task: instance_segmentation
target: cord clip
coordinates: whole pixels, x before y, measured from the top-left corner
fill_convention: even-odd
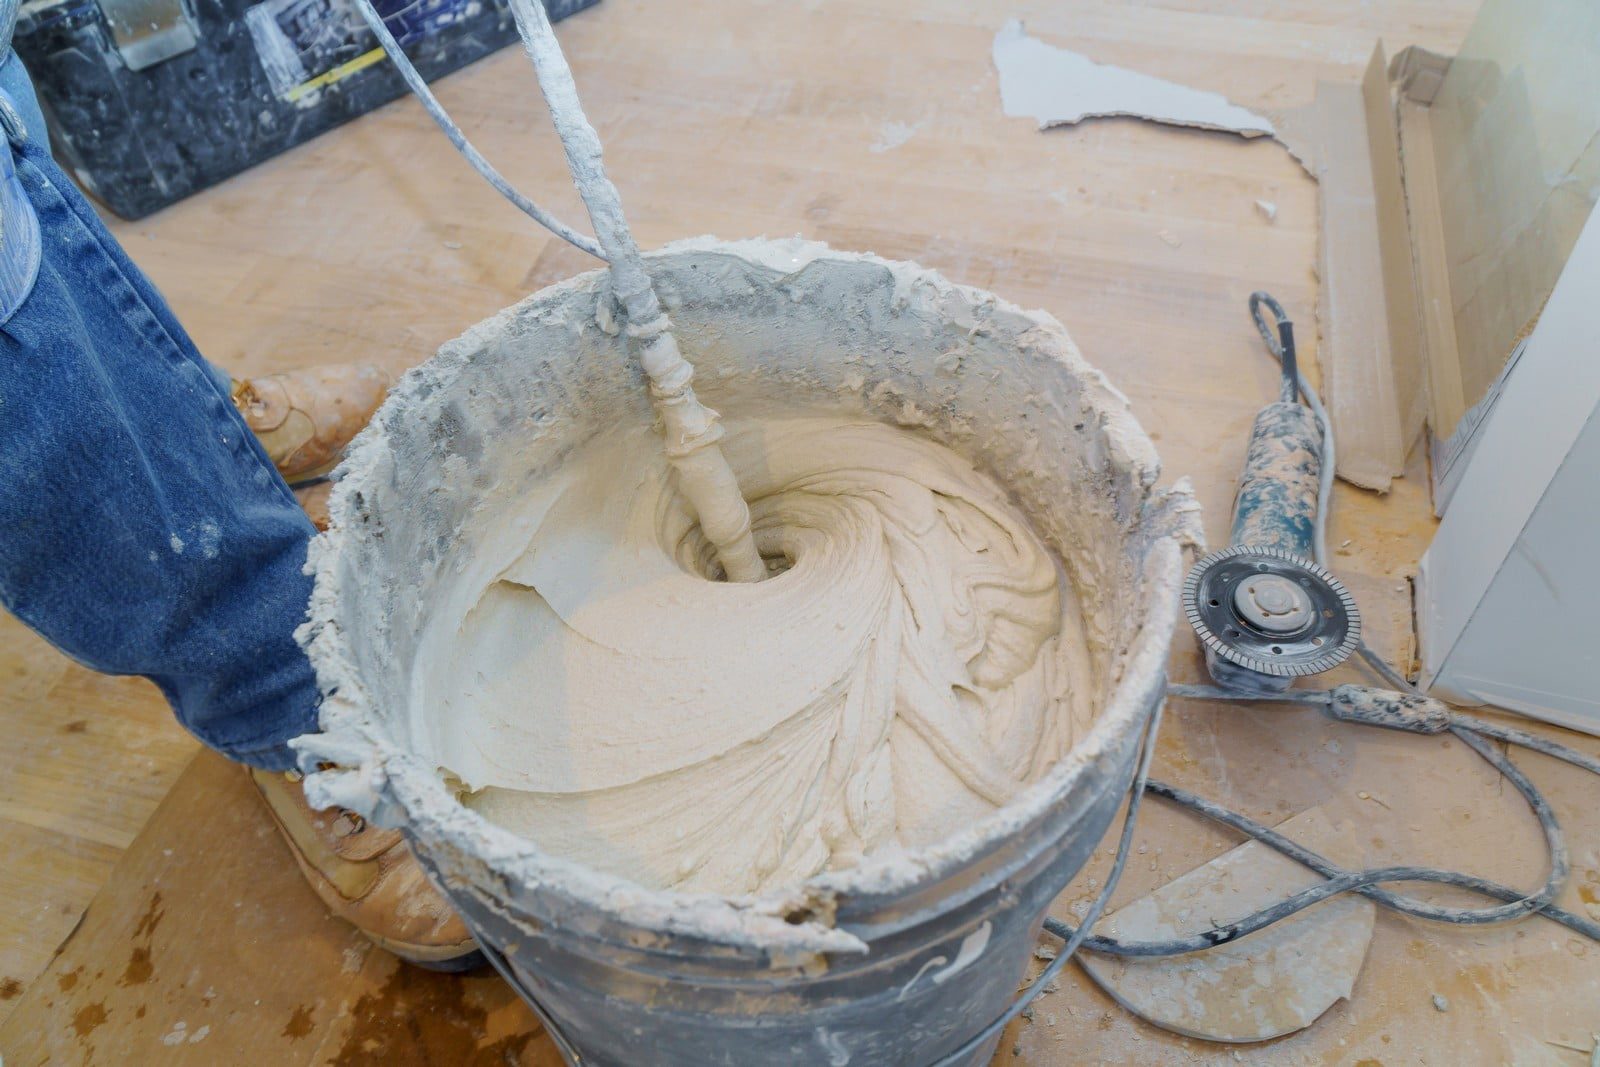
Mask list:
[[[1397,691],[1357,685],[1340,685],[1330,691],[1326,711],[1332,717],[1343,721],[1425,734],[1440,734],[1451,726],[1451,717],[1447,705],[1430,697],[1406,694]]]

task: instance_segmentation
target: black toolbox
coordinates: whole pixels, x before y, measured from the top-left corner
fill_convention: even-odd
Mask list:
[[[403,83],[350,0],[27,0],[19,16],[13,43],[33,80],[49,125],[54,153],[86,189],[125,219],[138,219],[406,93]],[[430,80],[510,44],[518,37],[505,0],[374,0],[374,5],[423,76]],[[553,21],[589,6],[598,0],[544,0]]]

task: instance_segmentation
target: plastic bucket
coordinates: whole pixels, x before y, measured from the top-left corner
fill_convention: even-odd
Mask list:
[[[1047,909],[1101,839],[1129,783],[1141,728],[1161,699],[1177,610],[1183,546],[1197,537],[1188,488],[1158,491],[1155,450],[1106,378],[1084,362],[1059,324],[913,266],[797,241],[722,243],[704,239],[674,245],[647,258],[704,400],[724,412],[807,411],[861,415],[915,428],[964,454],[997,479],[1059,558],[1082,599],[1099,711],[1090,731],[1059,764],[994,815],[934,846],[817,877],[779,896],[733,900],[649,890],[551,856],[461,806],[418,747],[428,708],[413,706],[409,681],[419,633],[440,579],[472,549],[472,532],[506,479],[535,479],[617,420],[651,418],[645,389],[611,318],[603,271],[547,289],[482,323],[407,375],[352,451],[331,500],[333,525],[310,552],[316,580],[310,620],[300,633],[325,689],[321,734],[300,739],[310,795],[403,828],[487,948],[508,960],[515,980],[589,1064],[927,1064],[963,1044],[1014,997]]]

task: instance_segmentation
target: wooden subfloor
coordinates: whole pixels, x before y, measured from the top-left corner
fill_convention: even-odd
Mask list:
[[[1308,102],[1318,78],[1357,80],[1375,37],[1452,52],[1476,6],[1469,2],[1066,2],[610,0],[558,27],[642,245],[695,235],[799,235],[920,263],[1061,318],[1084,351],[1128,395],[1173,477],[1192,475],[1214,534],[1221,529],[1253,412],[1274,390],[1274,374],[1244,311],[1249,291],[1270,288],[1302,324],[1313,322],[1316,187],[1277,144],[1113,119],[1045,133],[1000,113],[988,43],[1009,16],[1046,40],[1268,109]],[[411,100],[398,102],[145,221],[112,228],[163,290],[207,356],[239,376],[360,357],[402,370],[503,305],[594,264],[515,214],[465,166]],[[147,682],[100,677],[69,663],[10,619],[0,620],[0,894],[0,1021],[34,982],[195,750]],[[1523,885],[1538,874],[1527,818],[1488,776],[1411,738],[1369,737],[1297,714],[1175,705],[1159,754],[1164,774],[1269,822],[1318,802],[1368,829],[1365,862],[1459,862],[1462,848],[1485,860],[1484,873]],[[1326,1061],[1575,1063],[1600,1023],[1594,950],[1541,923],[1473,935],[1385,917],[1353,1005],[1340,1005],[1293,1058]],[[1408,578],[1432,530],[1420,468],[1384,499],[1340,486],[1330,541],[1378,646],[1396,658],[1410,650]],[[440,82],[437,94],[492,160],[525,190],[574,222],[582,217],[524,58],[510,49]],[[1164,1037],[1123,1015],[1098,993],[1072,985],[1006,1039],[1023,1062],[1113,1059],[1179,1061],[1214,1050]],[[1224,840],[1166,813],[1151,820],[1151,869],[1135,865],[1128,891],[1143,891],[1216,852]],[[1579,815],[1585,783],[1542,764],[1532,768],[1572,821],[1576,882],[1600,888],[1600,817]],[[1437,821],[1483,828],[1447,851]],[[1197,665],[1183,637],[1174,673],[1192,678]],[[1457,1006],[1448,1018],[1429,1005],[1436,990]],[[1314,358],[1314,332],[1302,326],[1302,350]],[[1258,199],[1278,205],[1272,222],[1255,208]]]

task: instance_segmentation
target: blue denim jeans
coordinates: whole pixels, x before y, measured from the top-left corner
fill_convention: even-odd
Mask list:
[[[313,528],[231,401],[229,378],[204,360],[149,280],[135,267],[51,156],[21,62],[11,55],[0,68],[0,82],[12,104],[7,141],[14,160],[10,199],[0,200],[0,256],[11,262],[12,295],[0,313],[0,493],[0,603],[66,654],[100,672],[148,676],[163,691],[184,727],[204,743],[235,759],[273,770],[295,766],[286,740],[315,729],[319,697],[313,670],[291,635],[306,614],[311,581],[302,571]],[[24,261],[17,191],[38,219],[37,269],[28,270]]]

